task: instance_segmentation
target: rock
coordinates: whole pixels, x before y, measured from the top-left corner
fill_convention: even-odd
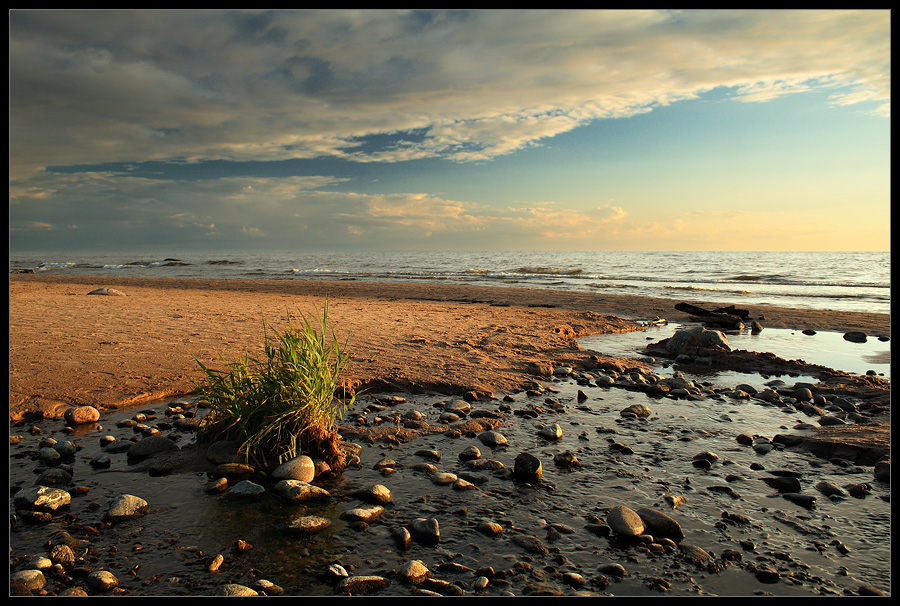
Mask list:
[[[125,494],[114,499],[103,519],[109,522],[118,522],[138,518],[149,512],[149,504],[143,499],[139,497]]]
[[[710,330],[703,327],[694,327],[677,331],[672,337],[661,342],[668,353],[674,356],[683,355],[695,355],[703,349],[718,349],[730,351],[730,347],[724,334],[716,330]]]
[[[251,588],[240,584],[231,583],[227,583],[216,588],[213,594],[217,596],[232,597],[258,596],[260,594]]]
[[[236,463],[240,461],[239,446],[238,442],[229,440],[219,440],[207,446],[206,453],[207,460],[217,465],[228,463]]]
[[[390,532],[391,536],[397,544],[399,546],[404,549],[409,547],[412,539],[410,531],[406,528],[401,526],[393,528]]]
[[[607,524],[616,534],[627,537],[636,537],[642,535],[645,529],[644,523],[640,516],[634,511],[624,506],[615,506],[610,511],[607,517]]]
[[[446,472],[439,472],[432,474],[431,479],[432,482],[437,485],[450,485],[457,481],[458,477],[454,474]]]
[[[89,587],[95,591],[104,592],[111,590],[119,585],[119,580],[110,572],[105,570],[93,571],[86,577],[85,581]]]
[[[478,448],[474,446],[470,446],[460,452],[458,456],[461,461],[468,461],[473,460],[480,459],[482,455]]]
[[[272,473],[272,477],[276,479],[293,480],[309,483],[315,478],[315,464],[309,456],[304,455],[300,455],[279,465]]]
[[[478,523],[475,529],[488,536],[497,536],[503,534],[503,528],[501,525],[489,520],[485,520]]]
[[[437,462],[441,461],[441,455],[439,451],[426,449],[422,449],[415,452],[415,455]]]
[[[530,553],[547,556],[550,554],[549,550],[541,540],[533,536],[516,535],[512,537],[512,541]]]
[[[705,565],[713,560],[712,556],[703,549],[693,545],[681,543],[683,544],[679,544],[679,549],[684,559],[697,565],[701,566]]]
[[[375,485],[369,488],[352,491],[351,496],[360,499],[366,503],[382,505],[392,502],[392,495],[390,490],[386,487],[382,485]]]
[[[554,462],[558,467],[570,468],[578,466],[580,463],[575,454],[571,451],[565,451],[565,452],[554,454]]]
[[[216,466],[211,475],[215,478],[226,478],[229,483],[235,484],[239,482],[250,478],[256,475],[256,469],[249,465],[238,463],[224,463]]]
[[[859,343],[865,343],[867,340],[867,333],[860,331],[850,331],[842,335],[844,339],[850,342]]]
[[[757,579],[763,583],[774,583],[778,582],[780,578],[780,574],[778,570],[766,565],[761,565],[756,567],[754,572]]]
[[[128,449],[127,454],[129,458],[139,459],[143,459],[157,453],[180,449],[178,445],[170,439],[161,435],[151,435],[136,442]]]
[[[266,491],[265,487],[249,480],[241,480],[236,484],[224,495],[226,499],[230,500],[245,501],[251,501],[259,499],[265,495]]]
[[[826,481],[821,481],[814,487],[822,494],[829,497],[835,496],[840,497],[847,496],[847,493],[842,489],[833,483]]]
[[[10,574],[10,595],[29,595],[33,591],[40,591],[46,584],[46,579],[43,573],[39,570],[26,569],[18,571]]]
[[[526,368],[526,372],[532,375],[542,377],[550,377],[553,373],[553,369],[551,365],[544,363],[530,362]]]
[[[620,412],[620,416],[625,417],[649,417],[652,413],[651,409],[647,406],[643,404],[636,403],[627,407]]]
[[[64,420],[70,425],[78,425],[98,422],[100,418],[100,411],[91,406],[80,406],[67,409],[64,413]]]
[[[314,500],[326,500],[331,497],[330,493],[326,490],[303,481],[291,479],[279,481],[273,488],[273,492],[291,503],[299,503]]]
[[[347,510],[340,515],[340,518],[347,521],[359,521],[367,523],[370,523],[376,519],[384,513],[385,509],[383,506],[379,505],[370,505],[372,506],[355,508]]]
[[[800,481],[796,478],[792,477],[775,477],[771,478],[762,478],[763,481],[771,487],[781,492],[799,492],[801,489]]]
[[[491,430],[484,432],[477,437],[484,445],[493,448],[508,446],[508,440],[499,432]]]
[[[304,536],[310,536],[318,533],[328,528],[331,523],[327,518],[316,516],[302,516],[292,520],[286,527],[286,531],[293,535]]]
[[[598,571],[604,574],[609,575],[615,577],[624,577],[626,574],[626,569],[621,564],[615,563],[606,563],[608,564],[603,564],[598,567]]]
[[[99,288],[94,290],[86,294],[91,295],[117,296],[126,296],[123,292],[110,288]]]
[[[418,584],[431,575],[429,570],[421,560],[411,560],[402,566],[398,572],[398,574],[405,583],[412,584]]]
[[[526,482],[539,482],[542,476],[542,466],[540,460],[536,457],[528,453],[520,453],[515,459],[513,475],[518,480]]]
[[[539,436],[547,440],[559,440],[562,436],[562,431],[561,427],[557,424],[543,426],[538,432]]]
[[[641,508],[635,511],[643,522],[645,527],[645,531],[654,535],[658,535],[672,538],[680,540],[684,538],[684,533],[680,525],[675,519],[668,515],[655,509],[647,508]]]
[[[428,542],[437,542],[440,538],[440,532],[438,520],[432,518],[428,519],[424,518],[418,518],[408,527],[412,535],[418,539]]]

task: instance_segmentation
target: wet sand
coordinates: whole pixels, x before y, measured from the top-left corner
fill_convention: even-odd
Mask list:
[[[262,353],[265,322],[280,328],[289,315],[315,314],[327,304],[330,326],[347,344],[350,360],[346,379],[355,387],[462,394],[471,390],[481,394],[514,392],[531,379],[525,370],[532,361],[576,366],[589,356],[574,342],[577,336],[634,330],[637,322],[660,318],[684,322],[689,316],[673,308],[677,300],[501,287],[481,287],[443,283],[384,283],[345,281],[156,279],[12,274],[10,280],[10,418],[15,421],[27,415],[54,417],[70,406],[89,405],[106,410],[155,402],[189,393],[200,374],[197,359],[211,365]],[[745,306],[766,327],[865,332],[874,336],[891,334],[889,315]],[[126,296],[87,296],[97,288],[114,288]]]

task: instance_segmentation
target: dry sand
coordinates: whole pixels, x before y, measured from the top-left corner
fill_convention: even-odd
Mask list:
[[[674,309],[675,300],[514,288],[435,284],[255,280],[157,279],[22,275],[10,275],[10,417],[15,421],[27,413],[57,417],[69,406],[88,405],[108,409],[151,403],[187,394],[200,374],[196,359],[215,366],[221,357],[229,361],[263,352],[263,320],[280,328],[288,315],[314,314],[328,302],[329,324],[342,338],[349,337],[350,361],[347,378],[355,386],[416,391],[502,393],[518,390],[530,378],[524,371],[529,362],[576,365],[589,356],[576,345],[575,336],[632,330],[636,321],[664,318],[683,322],[688,316]],[[765,326],[838,331],[861,330],[874,335],[890,335],[890,316],[882,315],[744,306]],[[126,296],[87,296],[96,288],[116,288]]]

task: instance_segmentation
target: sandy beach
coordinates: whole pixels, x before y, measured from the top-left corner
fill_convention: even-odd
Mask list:
[[[196,360],[214,364],[221,358],[230,361],[262,352],[265,322],[280,328],[289,315],[315,314],[328,304],[329,324],[347,343],[351,358],[346,379],[355,387],[417,391],[499,393],[517,390],[530,378],[524,370],[530,362],[576,365],[587,357],[574,340],[577,336],[634,330],[637,322],[661,318],[683,321],[688,315],[674,309],[675,300],[530,289],[462,286],[443,283],[409,284],[346,281],[158,279],[20,275],[10,275],[10,417],[15,421],[27,413],[57,417],[69,406],[86,405],[109,409],[140,405],[190,393],[200,372]],[[842,331],[859,330],[875,335],[890,335],[889,315],[744,306],[767,327]],[[97,288],[115,289],[125,296],[87,296]]]

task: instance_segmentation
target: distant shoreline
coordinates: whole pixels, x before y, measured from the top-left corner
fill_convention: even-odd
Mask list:
[[[356,384],[414,390],[502,392],[519,390],[528,378],[524,370],[529,362],[576,363],[585,356],[574,341],[575,336],[632,330],[638,322],[660,317],[681,322],[688,317],[673,308],[679,300],[539,289],[435,283],[244,279],[152,278],[10,274],[10,413],[14,418],[28,411],[55,417],[71,405],[89,404],[104,408],[131,406],[186,394],[192,389],[191,378],[198,376],[196,359],[215,363],[221,356],[230,361],[262,351],[264,320],[277,326],[290,314],[314,314],[328,304],[330,327],[349,337],[350,366],[348,380]],[[872,335],[890,335],[890,315],[744,306],[767,327],[841,331],[860,330]],[[127,296],[86,296],[96,288],[117,289]]]

